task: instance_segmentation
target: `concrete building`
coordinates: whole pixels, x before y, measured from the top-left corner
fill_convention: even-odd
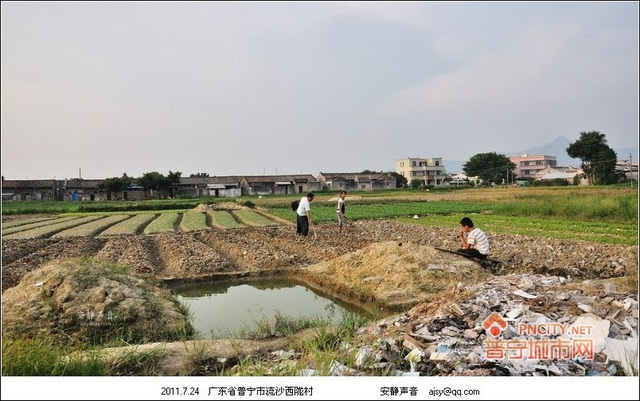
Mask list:
[[[317,179],[322,185],[323,189],[334,190],[344,190],[349,192],[354,191],[371,191],[396,188],[396,179],[392,174],[382,172],[365,174],[359,173],[324,173],[320,172]]]
[[[520,156],[515,156],[509,157],[510,161],[515,164],[516,168],[515,169],[516,178],[519,179],[523,178],[534,179],[536,178],[536,173],[547,168],[554,168],[557,166],[556,155],[529,155],[525,154]]]
[[[462,186],[469,186],[467,185],[475,186],[480,185],[483,181],[476,176],[472,177],[467,176],[463,173],[457,173],[455,174],[448,174],[447,179],[443,183],[443,185]]]
[[[630,159],[626,159],[624,160],[617,160],[615,170],[625,176],[627,180],[638,181],[638,163],[632,163]]]
[[[176,186],[177,194],[186,195],[192,197],[202,197],[206,196],[219,197],[237,197],[241,195],[241,189],[239,185],[239,178],[232,176],[222,176],[220,177],[215,176],[211,177],[180,177],[179,183]]]
[[[312,174],[296,174],[298,175],[244,176],[238,177],[240,186],[243,195],[259,195],[282,194],[305,193],[321,190],[321,184]]]
[[[536,172],[535,176],[535,180],[548,180],[563,179],[567,181],[570,185],[588,185],[588,180],[582,176],[582,169],[571,167],[557,167],[553,168],[549,167],[549,168],[542,169]]]
[[[445,171],[445,167],[441,158],[405,158],[405,159],[396,159],[396,172],[406,178],[409,186],[414,179],[419,179],[423,185],[441,185],[447,177]]]

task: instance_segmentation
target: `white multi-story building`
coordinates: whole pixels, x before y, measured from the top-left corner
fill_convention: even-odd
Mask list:
[[[425,185],[441,185],[446,178],[445,167],[441,158],[405,158],[405,159],[396,159],[396,172],[406,178],[409,185],[410,185],[413,179],[418,179]]]

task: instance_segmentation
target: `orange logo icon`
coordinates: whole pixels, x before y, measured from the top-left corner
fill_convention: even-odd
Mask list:
[[[484,328],[491,336],[496,337],[501,334],[501,332],[507,327],[507,323],[498,313],[494,312],[486,318],[483,323]]]

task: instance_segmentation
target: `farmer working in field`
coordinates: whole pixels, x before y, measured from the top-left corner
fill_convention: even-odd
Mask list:
[[[312,223],[310,209],[311,211],[310,203],[314,198],[314,193],[308,193],[305,197],[301,198],[297,211],[297,234],[299,235],[308,236],[309,227]]]
[[[461,240],[462,248],[457,250],[458,252],[466,254],[474,258],[485,259],[489,256],[490,248],[488,237],[483,231],[478,228],[474,228],[474,225],[472,221],[469,217],[464,217],[460,222],[462,227],[456,236]],[[465,233],[468,233],[467,237],[465,239]]]
[[[339,233],[341,233],[344,225],[345,211],[345,204],[344,200],[347,194],[345,190],[341,191],[339,196],[337,205],[338,225]]]

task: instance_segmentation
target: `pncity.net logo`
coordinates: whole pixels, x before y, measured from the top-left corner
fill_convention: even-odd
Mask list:
[[[518,338],[503,339],[502,334],[508,327],[508,322],[495,311],[483,321],[482,326],[488,334],[487,338],[484,342],[487,359],[503,359],[506,355],[507,359],[574,359],[579,358],[592,360],[594,355],[593,340],[590,336],[593,328],[587,325],[569,325],[565,323],[518,323],[517,328]]]

